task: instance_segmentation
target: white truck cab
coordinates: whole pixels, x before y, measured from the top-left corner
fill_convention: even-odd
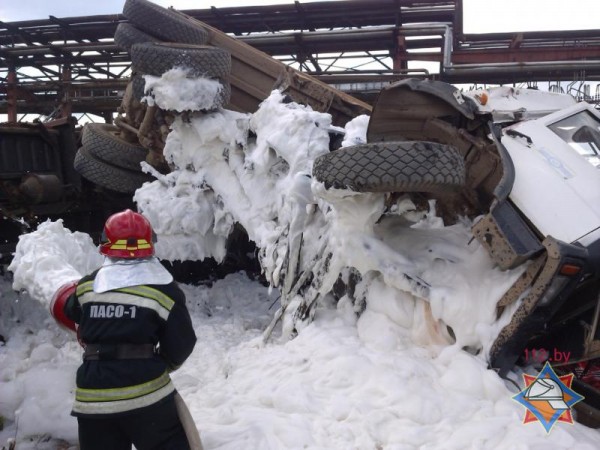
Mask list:
[[[523,121],[504,129],[501,141],[507,150],[515,167],[515,179],[509,198],[542,236],[550,236],[565,242],[572,243],[600,228],[600,173],[597,168],[600,163],[600,114],[588,103],[578,103],[536,119]]]

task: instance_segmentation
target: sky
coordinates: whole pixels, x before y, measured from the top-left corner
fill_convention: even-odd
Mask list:
[[[567,3],[563,0],[464,0],[465,10],[464,24],[466,32],[478,33],[508,31],[547,30],[588,29],[597,29],[600,15],[600,2],[593,0],[571,0]],[[120,13],[125,0],[107,0],[99,2],[90,2],[86,0],[25,0],[18,2],[10,0],[1,0],[0,5],[0,21],[14,21],[36,19],[44,19],[51,15],[62,17]],[[172,6],[178,9],[204,9],[213,6],[221,7],[234,6],[249,6],[263,4],[273,4],[294,3],[289,0],[272,1],[268,0],[156,0],[155,3],[168,7]],[[302,0],[307,3],[312,0]]]
[[[275,90],[254,114],[222,110],[175,119],[164,153],[175,169],[140,188],[133,197],[158,234],[157,255],[168,260],[199,258],[197,243],[208,254],[220,255],[232,222],[239,222],[261,250],[263,267],[270,289],[238,272],[210,286],[183,285],[198,342],[190,358],[172,376],[201,433],[205,450],[293,450],[367,450],[379,448],[402,450],[568,449],[591,450],[597,448],[600,432],[577,424],[557,423],[549,434],[539,423],[523,424],[525,409],[513,398],[520,390],[487,368],[486,354],[495,336],[514,311],[513,304],[496,320],[496,301],[521,274],[521,268],[501,272],[471,233],[468,218],[446,227],[431,203],[429,211],[418,211],[409,199],[400,197],[384,217],[385,193],[361,193],[327,188],[309,175],[315,158],[329,153],[330,115],[287,101]],[[70,414],[75,372],[82,354],[74,335],[56,326],[47,311],[52,296],[59,286],[99,267],[102,261],[89,235],[65,229],[61,221],[47,222],[33,232],[22,235],[7,276],[0,278],[0,333],[6,342],[0,344],[0,415],[6,419],[0,445],[16,437],[18,450],[49,448],[68,447],[76,442],[76,421]],[[305,298],[329,290],[339,274],[348,277],[347,265],[358,268],[363,275],[355,289],[356,303],[346,294],[336,302],[324,295],[312,323],[294,321],[294,311]],[[280,296],[281,272],[287,267],[298,268],[292,279],[312,271],[311,286],[300,295]],[[171,93],[170,98],[157,97],[158,106],[175,108],[190,88],[165,75],[153,87]],[[368,117],[360,116],[347,123],[343,147],[365,142]],[[524,390],[522,372],[519,368],[508,376]],[[296,247],[299,264],[285,263]],[[277,311],[285,307],[281,321],[273,322]],[[454,338],[448,334],[446,324],[454,329]],[[294,325],[299,334],[291,340]]]

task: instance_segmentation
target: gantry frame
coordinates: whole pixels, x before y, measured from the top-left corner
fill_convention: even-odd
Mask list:
[[[229,34],[302,71],[315,76],[361,98],[369,100],[385,84],[408,76],[438,79],[454,83],[496,84],[550,82],[570,82],[587,100],[595,101],[594,93],[582,91],[583,83],[600,80],[600,30],[479,34],[464,34],[462,24],[462,0],[352,0],[348,1],[303,3],[298,0],[293,4],[186,10],[182,12]],[[117,25],[128,20],[117,13],[110,15],[58,18],[52,15],[47,19],[5,23],[0,22],[0,114],[8,114],[9,121],[17,121],[18,114],[31,113],[43,115],[48,119],[78,113],[88,113],[103,116],[108,120],[117,109],[130,73],[130,56],[114,44],[113,38]],[[433,64],[438,70],[426,69]]]

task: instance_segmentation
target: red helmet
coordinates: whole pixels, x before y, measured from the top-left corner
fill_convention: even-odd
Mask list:
[[[106,220],[100,246],[100,253],[107,256],[118,258],[140,258],[149,257],[154,255],[154,242],[156,242],[156,236],[153,231],[150,222],[142,215],[129,209],[112,215]]]

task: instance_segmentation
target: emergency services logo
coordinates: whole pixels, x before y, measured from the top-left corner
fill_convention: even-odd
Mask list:
[[[524,374],[524,382],[526,387],[512,398],[527,408],[527,410],[523,423],[526,424],[539,421],[548,434],[556,422],[563,422],[573,424],[571,409],[574,405],[585,398],[573,391],[571,387],[574,376],[573,374],[558,376],[547,361],[542,370],[537,377]]]

